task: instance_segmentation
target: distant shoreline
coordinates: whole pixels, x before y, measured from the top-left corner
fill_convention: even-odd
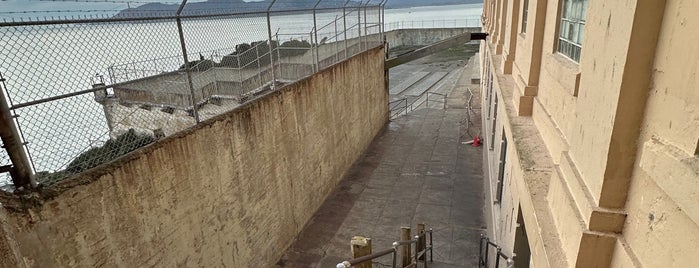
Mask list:
[[[148,4],[130,9],[121,10],[112,17],[120,18],[140,17],[151,12],[157,11],[163,13],[174,13],[176,9],[175,5],[155,4]],[[463,3],[455,3],[447,0],[443,2],[430,3],[420,2],[416,3],[412,1],[408,1],[408,3],[398,3],[386,6],[386,9],[394,10],[397,9],[403,9],[427,7],[437,7],[463,5],[482,5],[484,2],[479,2],[475,3],[471,2]],[[241,7],[245,6],[245,8],[240,8],[238,11],[242,13],[250,13],[263,12],[267,9],[264,6],[259,4],[264,2],[248,2]],[[192,9],[185,9],[184,14],[190,11],[197,11],[196,5],[200,5],[207,2],[197,2],[193,3]],[[212,8],[206,10],[215,10],[220,11],[226,9],[220,9]],[[296,10],[291,5],[288,10]],[[159,6],[155,10],[153,5]],[[306,9],[299,9],[297,11],[308,10]],[[207,15],[198,12],[198,15]],[[217,12],[211,12],[211,14],[217,14]],[[276,11],[284,11],[283,9],[281,10],[273,10]],[[358,6],[352,6],[351,8],[355,8]],[[343,7],[335,7],[339,9]]]
[[[438,7],[448,6],[465,5],[481,5],[484,3],[480,2],[482,3],[455,3],[457,4],[451,3],[446,3],[442,4],[436,3],[438,4],[424,5],[406,6],[390,7],[386,7],[386,9],[401,9],[410,8],[429,7],[433,7],[431,6]]]

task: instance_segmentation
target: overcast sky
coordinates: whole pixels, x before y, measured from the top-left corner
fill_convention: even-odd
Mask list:
[[[156,1],[148,0],[136,0],[132,1],[124,0],[0,0],[0,20],[14,18],[41,17],[54,15],[67,16],[71,16],[83,14],[107,14],[112,15],[125,8],[129,5],[135,7],[147,3],[155,2],[176,4],[181,2],[181,0],[160,0]],[[200,2],[205,0],[190,0],[187,2]],[[252,0],[243,0],[247,2]]]

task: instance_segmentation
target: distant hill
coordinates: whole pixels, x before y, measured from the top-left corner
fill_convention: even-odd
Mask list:
[[[188,4],[183,11],[183,15],[214,14],[219,14],[237,12],[253,12],[266,11],[271,1],[267,0],[255,2],[245,2],[241,0],[209,0],[202,2],[193,2]],[[123,10],[113,17],[120,18],[144,17],[155,16],[174,16],[179,6],[178,4],[149,3],[137,7]],[[389,0],[387,8],[401,8],[422,6],[482,3],[482,0]],[[310,9],[314,6],[315,0],[297,1],[287,1],[281,0],[276,2],[272,11]],[[319,7],[321,8],[342,7],[346,1],[344,0],[324,0]],[[355,6],[360,4],[360,1],[353,1],[347,6]]]

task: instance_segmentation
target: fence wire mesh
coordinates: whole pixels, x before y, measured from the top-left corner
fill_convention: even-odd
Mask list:
[[[382,1],[357,2],[333,0],[311,1],[279,0],[272,7],[256,5],[255,10],[215,10],[205,2],[186,5],[180,17],[169,11],[148,14],[123,12],[111,18],[91,18],[75,20],[0,23],[0,70],[6,79],[7,101],[13,114],[17,115],[16,126],[20,131],[34,176],[41,183],[48,184],[107,162],[156,140],[192,126],[203,120],[233,109],[262,93],[300,79],[363,51],[382,44]],[[9,164],[7,152],[0,151],[0,165]],[[6,184],[10,178],[4,173],[0,177],[0,185]]]

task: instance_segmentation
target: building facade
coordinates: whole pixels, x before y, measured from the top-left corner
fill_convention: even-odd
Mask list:
[[[695,15],[699,10],[699,2],[691,0],[657,0],[598,1],[584,0],[485,0],[482,21],[490,38],[481,45],[483,131],[492,213],[489,236],[508,256],[514,256],[514,267],[696,267],[699,241],[699,54],[699,19]]]

